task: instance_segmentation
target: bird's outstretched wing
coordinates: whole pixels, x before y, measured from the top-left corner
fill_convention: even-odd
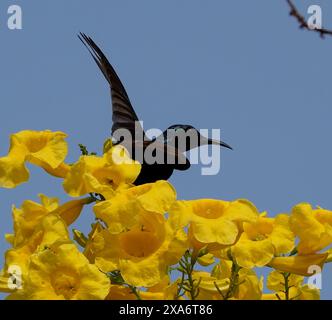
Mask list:
[[[134,138],[135,131],[135,121],[136,123],[136,130],[138,129],[142,130],[144,138],[145,136],[142,127],[138,123],[139,120],[132,106],[127,93],[120,79],[112,66],[100,48],[96,44],[92,39],[83,33],[78,34],[79,38],[87,48],[109,84],[111,89],[112,105],[112,117],[113,123],[112,130],[112,134],[118,129],[128,129],[131,133]]]

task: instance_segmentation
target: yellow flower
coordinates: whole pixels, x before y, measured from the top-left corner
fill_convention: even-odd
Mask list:
[[[28,272],[28,268],[30,261],[30,257],[35,253],[41,250],[57,241],[69,241],[69,236],[68,231],[65,223],[58,215],[49,214],[36,224],[33,231],[30,235],[24,242],[13,248],[8,250],[5,254],[5,264],[3,272],[3,275],[8,281],[10,266],[17,266],[20,268],[23,282],[25,282]],[[0,291],[7,291],[0,287]]]
[[[61,163],[57,168],[53,168],[48,165],[45,164],[43,167],[44,170],[51,175],[55,177],[61,178],[65,178],[68,173],[69,173],[71,166],[65,163]]]
[[[105,300],[138,300],[137,296],[134,293],[128,286],[118,285],[111,285],[110,290]]]
[[[144,300],[172,300],[176,299],[176,298],[180,300],[183,299],[181,297],[177,297],[178,289],[178,284],[179,280],[174,280],[172,284],[170,277],[167,275],[162,278],[160,282],[153,286],[149,288],[148,288],[146,292],[141,292],[140,295]]]
[[[49,198],[44,195],[40,194],[41,204],[28,200],[24,201],[20,209],[13,207],[14,235],[6,235],[11,240],[14,247],[18,246],[26,241],[33,233],[36,227],[45,216],[51,213],[59,215],[68,225],[75,221],[81,212],[84,205],[90,202],[90,198],[74,200],[68,202],[60,206],[58,198]]]
[[[242,228],[243,221],[255,221],[258,217],[257,209],[249,201],[241,200],[230,202],[219,200],[205,199],[200,200],[184,201],[177,201],[172,207],[170,211],[171,222],[178,227],[184,227],[190,223],[189,237],[191,241],[191,245],[197,250],[207,246],[209,251],[219,249],[225,246],[233,245],[236,241]]]
[[[269,265],[271,267],[280,271],[293,273],[294,274],[305,276],[309,276],[312,275],[311,266],[319,266],[322,271],[322,269],[329,253],[325,253],[323,254],[318,254],[298,256],[284,257],[279,257],[273,258]]]
[[[177,280],[170,284],[170,280],[168,276],[165,276],[160,283],[156,284],[155,286],[151,287],[146,291],[142,291],[138,290],[138,294],[140,299],[145,300],[174,300],[176,296],[177,292]],[[106,300],[137,300],[138,298],[128,286],[118,285],[111,285],[111,288]]]
[[[299,290],[299,295],[297,296],[297,300],[319,300],[320,298],[320,290],[316,288],[313,288],[308,285],[303,285]]]
[[[253,271],[245,269],[240,269],[238,275],[237,283],[235,286],[234,292],[230,293],[231,275],[232,262],[224,260],[214,267],[211,274],[207,273],[208,272],[195,271],[193,277],[199,284],[199,294],[197,299],[202,300],[222,300],[225,298],[235,300],[257,300],[261,298],[262,294],[262,279],[259,279]]]
[[[100,202],[94,206],[94,210],[96,217],[104,221],[108,226],[110,233],[120,233],[125,229],[129,229],[138,222],[139,215],[143,213],[157,213],[162,215],[167,212],[176,199],[176,192],[172,185],[166,181],[160,181],[142,185],[119,191],[112,199]]]
[[[303,203],[299,204],[292,209],[290,220],[290,224],[293,231],[299,238],[300,240],[298,247],[299,254],[305,255],[317,252],[324,248],[332,243],[332,211],[325,210],[320,208],[313,210],[310,204]]]
[[[118,187],[122,184],[130,184],[134,182],[138,176],[141,170],[141,166],[139,162],[131,159],[129,153],[124,147],[120,145],[115,145],[117,146],[112,147],[108,152],[104,153],[104,157],[108,165],[112,167],[112,170],[110,170],[112,182],[113,182],[114,186]]]
[[[51,213],[56,214],[60,216],[66,223],[69,226],[76,221],[77,218],[79,217],[84,206],[85,205],[93,202],[94,200],[90,198],[85,198],[81,199],[73,200],[67,202],[60,206]]]
[[[54,210],[59,207],[59,201],[55,198],[49,198],[44,195],[40,194],[41,204],[28,200],[24,201],[20,209],[13,206],[12,212],[14,225],[14,239],[13,243],[14,247],[18,246],[27,241],[33,233],[36,227],[41,221],[44,217]]]
[[[27,277],[23,285],[23,289],[18,291],[8,298],[11,299],[42,300],[97,300],[104,299],[108,294],[110,287],[110,281],[107,276],[103,273],[94,265],[90,264],[84,255],[73,244],[64,242],[57,242],[41,251],[31,257],[29,265]]]
[[[237,286],[231,299],[244,300],[257,300],[261,299],[263,286],[263,277],[258,278],[256,274],[253,270],[246,269],[241,267],[238,273]],[[232,268],[233,262],[228,260],[221,260],[219,264],[214,267],[211,274],[219,279],[226,279],[230,282],[232,275]]]
[[[202,256],[199,256],[197,260],[198,263],[202,266],[208,266],[214,264],[215,260],[215,256],[211,253],[207,253]]]
[[[252,268],[256,266],[260,267],[264,266],[270,262],[274,256],[289,252],[294,248],[294,235],[290,229],[289,224],[289,217],[283,213],[273,218],[269,218],[261,215],[257,221],[252,223],[244,223],[244,231],[239,240],[232,249],[232,253],[239,265],[246,268]]]
[[[0,187],[7,188],[13,188],[22,183],[28,181],[29,177],[29,172],[25,166],[25,155],[26,151],[24,147],[14,149],[9,152],[8,156],[0,158]]]
[[[269,290],[274,291],[274,293],[268,294],[263,294],[263,300],[287,300],[285,299],[294,300],[319,300],[320,294],[319,289],[315,288],[311,288],[307,285],[303,285],[304,278],[301,276],[293,274],[290,274],[286,280],[282,273],[276,271],[272,271],[269,275],[267,279],[267,287]],[[288,292],[288,298],[285,292],[286,288],[285,285],[287,280]]]
[[[141,167],[139,163],[130,159],[127,151],[120,145],[112,148],[101,157],[95,156],[81,156],[78,162],[71,167],[69,173],[67,174],[63,184],[65,190],[70,196],[77,197],[88,193],[95,192],[103,195],[107,198],[112,196],[115,189],[134,182],[139,174]]]
[[[83,206],[88,201],[85,199],[71,201],[59,207],[58,199],[54,198],[49,198],[40,194],[41,204],[29,200],[24,201],[20,209],[13,207],[14,234],[5,236],[10,242],[14,246],[5,253],[5,264],[3,272],[3,277],[8,280],[9,275],[8,271],[11,266],[18,266],[22,273],[22,279],[25,279],[27,275],[27,267],[30,261],[31,255],[58,240],[68,240],[69,236],[67,228],[67,224],[73,220],[79,213]],[[5,287],[0,286],[0,291],[8,292],[6,281],[0,281]]]
[[[10,148],[7,156],[0,159],[0,186],[7,188],[13,188],[29,179],[29,172],[24,163],[27,161],[50,171],[55,170],[62,164],[67,154],[67,144],[65,141],[66,135],[62,132],[52,132],[48,130],[44,131],[22,131],[12,135],[10,142]]]
[[[168,267],[177,263],[187,248],[186,234],[181,230],[173,229],[172,225],[161,214],[142,213],[137,224],[130,229],[124,230],[122,233],[112,234],[106,229],[101,230],[98,234],[94,234],[94,238],[89,245],[90,258],[92,252],[95,259],[95,263],[99,268],[105,272],[120,270],[122,276],[126,283],[135,286],[143,286],[150,287],[156,285],[167,273]]]
[[[225,295],[229,288],[229,279],[225,278],[219,279],[207,272],[201,271],[193,271],[193,279],[195,284],[199,284],[199,289],[198,293],[197,300],[224,300],[220,292]]]
[[[80,238],[79,240],[80,242],[84,241],[83,245],[84,249],[84,255],[89,259],[90,263],[94,263],[95,259],[96,244],[99,240],[103,241],[103,238],[99,235],[104,229],[103,225],[99,222],[95,223],[91,225],[92,228],[89,234],[88,239],[82,239],[82,234],[80,234]],[[104,246],[103,242],[99,245],[99,247]]]
[[[273,271],[268,275],[267,282],[267,288],[272,291],[277,291],[275,292],[284,291],[285,289],[285,281],[284,277],[282,273],[277,271]],[[304,277],[298,275],[292,274],[288,277],[288,286],[291,287],[297,287],[303,283]]]
[[[257,276],[253,270],[243,269],[242,268],[239,272],[239,282],[240,284],[237,290],[236,290],[234,298],[238,300],[260,300],[262,296],[263,282],[263,277],[259,278]]]

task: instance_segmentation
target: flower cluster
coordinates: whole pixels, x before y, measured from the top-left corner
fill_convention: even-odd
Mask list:
[[[260,212],[249,200],[239,199],[232,201],[205,199],[186,201],[177,200],[176,191],[168,181],[161,181],[137,186],[133,185],[141,170],[141,165],[130,158],[128,152],[120,145],[112,146],[109,140],[104,146],[103,155],[90,154],[82,147],[83,153],[76,163],[68,165],[65,161],[68,150],[65,133],[46,131],[23,131],[12,135],[8,155],[0,159],[0,187],[13,188],[29,180],[28,162],[40,167],[50,174],[63,180],[63,189],[72,199],[61,205],[57,199],[40,194],[40,202],[25,200],[20,208],[12,207],[13,233],[4,236],[11,246],[5,253],[5,262],[0,275],[0,291],[8,293],[7,299],[104,299],[108,300],[117,299],[213,299],[217,300],[242,299],[269,299],[290,300],[319,299],[319,289],[304,280],[332,260],[332,254],[326,249],[332,242],[332,212],[303,203],[296,205],[289,214],[280,214],[270,218],[266,212]],[[85,206],[91,206],[94,218],[88,235],[76,229],[70,230],[70,226],[77,220]],[[265,289],[263,277],[256,274],[263,267],[269,271]]]

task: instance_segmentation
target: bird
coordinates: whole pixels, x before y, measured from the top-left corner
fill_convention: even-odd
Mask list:
[[[139,119],[131,103],[125,88],[115,70],[103,52],[93,40],[84,33],[80,32],[78,37],[86,47],[107,81],[110,87],[112,106],[112,136],[116,135],[117,131],[123,129],[128,131],[134,139],[121,138],[114,142],[113,145],[121,144],[129,150],[131,158],[141,163],[141,171],[134,183],[136,186],[161,180],[168,180],[172,175],[175,170],[185,171],[189,169],[191,165],[189,159],[185,156],[185,152],[204,145],[218,145],[232,150],[231,146],[222,141],[207,138],[200,134],[199,130],[190,125],[184,124],[176,124],[169,127],[159,136],[152,139],[147,137],[139,121]],[[153,143],[153,148],[152,157],[159,151],[163,156],[163,161],[155,162],[147,161],[143,156]],[[195,135],[197,139],[186,139],[191,134]],[[179,141],[183,137],[184,143],[180,144]],[[173,159],[173,161],[166,161],[169,159]]]

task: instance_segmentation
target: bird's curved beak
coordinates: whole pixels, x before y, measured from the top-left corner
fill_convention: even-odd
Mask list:
[[[229,145],[222,141],[210,139],[207,139],[207,144],[210,145],[219,145],[219,146],[227,148],[233,150],[233,148]]]

